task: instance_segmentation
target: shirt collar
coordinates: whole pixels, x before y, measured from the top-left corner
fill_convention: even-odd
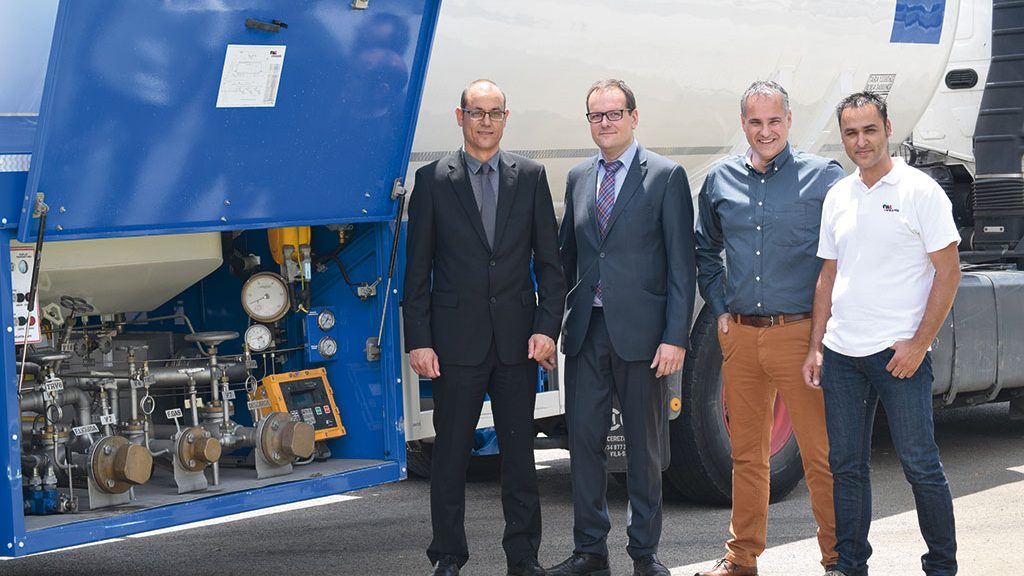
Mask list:
[[[479,174],[484,163],[462,150],[462,155],[468,169],[473,174]],[[500,160],[501,153],[500,148],[486,163],[491,167],[492,171],[497,172]]]
[[[907,167],[905,161],[899,157],[892,157],[892,168],[875,184],[875,188],[881,183],[891,186],[897,185],[902,177]],[[854,172],[855,179],[864,189],[868,189],[861,177],[861,172],[858,167]]]
[[[770,174],[785,166],[792,157],[791,145],[787,142],[786,147],[770,161],[765,165],[765,174]],[[748,148],[747,152],[743,158],[745,166],[749,169],[756,171],[756,169],[753,165],[751,160],[752,154],[752,150]]]
[[[614,159],[622,162],[624,168],[629,169],[638,150],[638,143],[635,137],[630,145],[619,157]],[[599,153],[599,166],[603,168],[604,163],[613,161],[615,160],[606,160],[603,155],[604,154]]]

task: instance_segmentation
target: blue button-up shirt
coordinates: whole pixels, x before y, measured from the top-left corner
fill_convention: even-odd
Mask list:
[[[766,165],[765,173],[757,172],[746,155],[729,157],[713,167],[706,178],[699,195],[699,214],[696,231],[698,282],[701,294],[716,317],[727,312],[748,315],[794,314],[811,311],[815,286],[821,263],[816,254],[823,201],[828,190],[846,174],[836,161],[790,149],[788,146]]]

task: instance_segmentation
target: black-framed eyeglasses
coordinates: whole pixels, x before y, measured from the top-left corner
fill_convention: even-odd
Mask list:
[[[590,112],[585,115],[590,123],[601,123],[605,117],[610,121],[614,122],[622,119],[626,112],[633,110],[631,109],[620,109],[604,112]]]
[[[502,110],[493,110],[487,111],[480,109],[470,109],[462,108],[462,111],[474,121],[479,121],[483,119],[485,115],[490,117],[493,122],[503,122],[506,116],[506,111]]]

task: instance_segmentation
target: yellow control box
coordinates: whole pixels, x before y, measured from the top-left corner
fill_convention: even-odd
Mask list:
[[[289,412],[294,420],[307,422],[315,428],[315,440],[319,441],[342,436],[346,433],[324,368],[313,369],[266,376],[254,393],[255,399],[267,399],[270,405],[260,409],[262,417],[272,412]]]

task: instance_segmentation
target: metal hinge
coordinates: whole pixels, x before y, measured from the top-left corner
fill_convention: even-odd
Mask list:
[[[403,186],[400,178],[396,178],[393,184],[391,195],[391,199],[394,200],[406,195],[407,191],[405,187]]]
[[[41,192],[37,192],[36,196],[36,200],[33,211],[32,216],[34,218],[40,218],[43,213],[48,211],[48,206],[44,202],[45,194]]]

